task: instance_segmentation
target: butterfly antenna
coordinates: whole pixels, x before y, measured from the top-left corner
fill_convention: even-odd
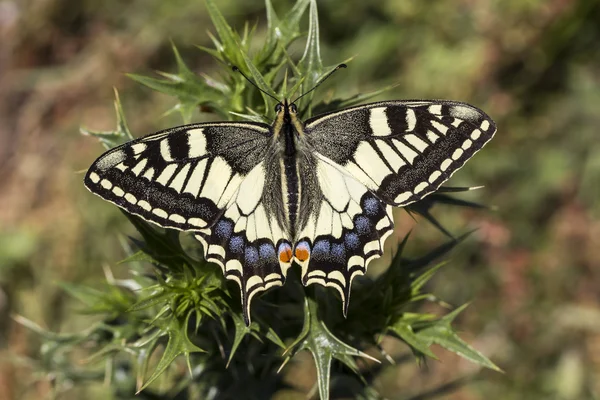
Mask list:
[[[239,72],[249,83],[255,87],[260,91],[265,94],[277,101],[279,104],[280,100],[271,94],[266,91],[262,89],[253,81],[240,70],[237,66],[233,66],[232,69],[235,72]]]
[[[313,88],[296,98],[292,103],[294,103],[300,99],[313,91],[324,82],[334,73],[340,69],[343,68],[347,68],[347,64],[340,64],[330,72],[316,84]]]

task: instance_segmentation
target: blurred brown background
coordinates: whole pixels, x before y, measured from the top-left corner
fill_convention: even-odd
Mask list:
[[[406,398],[453,381],[444,399],[600,399],[600,133],[600,2],[591,0],[458,0],[453,2],[328,0],[319,2],[322,57],[331,65],[357,54],[350,67],[332,80],[339,96],[374,90],[396,81],[400,85],[380,98],[445,98],[470,102],[487,111],[498,123],[498,136],[449,182],[452,186],[485,184],[486,188],[462,197],[498,207],[492,211],[468,211],[439,207],[433,212],[452,232],[459,233],[476,227],[478,231],[450,257],[450,264],[437,276],[432,291],[451,304],[473,303],[457,322],[466,339],[507,372],[479,372],[469,363],[438,350],[441,360],[420,368],[410,362],[387,370],[377,383],[393,398]],[[70,332],[84,328],[89,320],[77,313],[77,304],[57,286],[57,281],[92,283],[103,278],[102,265],[111,265],[117,275],[127,272],[114,264],[123,256],[119,241],[120,232],[131,232],[124,217],[115,208],[88,193],[82,185],[82,172],[102,150],[96,140],[79,135],[79,126],[100,130],[114,128],[113,86],[119,89],[130,129],[138,136],[181,122],[177,116],[159,117],[174,102],[132,82],[124,74],[174,70],[170,41],[174,42],[193,71],[219,76],[225,69],[202,54],[193,45],[211,45],[206,31],[212,29],[203,1],[149,0],[0,0],[0,399],[48,398],[50,383],[33,379],[31,366],[39,355],[39,339],[9,317],[20,313],[52,331]],[[264,5],[261,0],[243,1],[223,0],[217,4],[230,23],[241,31],[245,20],[258,24],[259,38],[265,23]],[[415,226],[408,250],[416,253],[446,239],[424,221]],[[65,398],[105,398],[101,388],[74,388]],[[273,0],[276,10],[291,8],[293,1]],[[292,55],[301,56],[303,42],[301,38]],[[211,116],[197,114],[198,122]]]

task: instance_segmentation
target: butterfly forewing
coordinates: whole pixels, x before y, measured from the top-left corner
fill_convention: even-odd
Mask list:
[[[315,117],[306,122],[306,139],[323,160],[339,166],[362,183],[386,203],[395,206],[403,206],[420,199],[434,191],[491,139],[496,130],[495,123],[482,111],[465,103],[446,101],[387,101],[347,109]]]
[[[264,149],[269,141],[269,127],[257,124],[221,123],[187,125],[159,132],[133,141],[110,150],[97,159],[87,172],[84,183],[89,190],[131,213],[142,217],[161,226],[183,230],[192,230],[211,226],[221,214],[243,179],[264,158]]]

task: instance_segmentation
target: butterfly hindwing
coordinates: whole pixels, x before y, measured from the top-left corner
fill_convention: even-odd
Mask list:
[[[318,116],[306,121],[306,137],[312,148],[326,159],[342,167],[385,202],[394,206],[403,206],[420,199],[434,191],[491,139],[496,130],[494,122],[482,111],[465,103],[446,101],[418,101],[389,101],[354,107]]]
[[[295,259],[302,267],[302,281],[305,286],[314,283],[334,287],[340,294],[346,314],[349,299],[351,283],[355,276],[364,274],[370,261],[381,256],[384,242],[393,229],[393,220],[390,206],[385,204],[360,182],[338,167],[322,160],[318,160],[315,165],[319,189],[319,200],[302,231],[298,234],[299,239],[295,246]]]
[[[163,227],[185,230],[196,230],[211,226],[219,218],[230,199],[237,191],[243,179],[264,157],[264,149],[271,137],[268,125],[249,123],[206,123],[182,126],[155,133],[119,146],[105,153],[95,161],[86,174],[85,185],[90,191],[128,211]]]
[[[230,200],[224,212],[213,226],[198,231],[195,236],[203,244],[205,259],[220,265],[226,278],[234,281],[240,286],[243,312],[246,323],[249,324],[251,302],[254,295],[271,287],[283,285],[288,269],[291,265],[291,245],[287,234],[277,213],[272,210],[277,207],[268,194],[274,189],[269,186],[269,177],[273,172],[265,162],[261,162],[247,174]]]

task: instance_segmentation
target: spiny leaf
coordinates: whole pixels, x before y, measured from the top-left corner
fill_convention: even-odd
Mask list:
[[[177,318],[173,316],[167,321],[159,324],[160,329],[168,335],[168,341],[166,347],[159,361],[152,374],[138,390],[137,393],[141,392],[160,376],[172,363],[179,355],[184,355],[191,375],[192,371],[190,360],[190,354],[196,352],[204,352],[204,350],[199,348],[189,340],[187,332],[190,314],[184,319]]]
[[[110,149],[134,139],[127,125],[119,95],[117,89],[114,89],[115,97],[114,105],[117,119],[117,128],[113,131],[92,131],[82,127],[80,128],[80,132],[84,135],[92,136],[100,140],[106,149]]]
[[[435,343],[456,354],[474,363],[493,370],[501,372],[500,369],[481,353],[473,348],[461,339],[456,333],[451,325],[453,321],[469,304],[465,304],[445,316],[434,322],[427,322],[420,324],[415,324],[414,328],[416,333],[420,340],[430,345]]]
[[[304,88],[305,91],[310,89],[317,83],[323,72],[323,66],[320,54],[319,29],[318,14],[317,9],[316,0],[310,0],[309,19],[309,30],[306,47],[303,55],[298,64],[298,67],[303,76],[305,85]],[[312,98],[312,94],[307,96],[305,102],[309,102],[308,112],[307,116],[311,116],[310,105],[310,98]]]
[[[219,37],[220,40],[217,49],[225,59],[227,61],[233,65],[243,65],[244,60],[243,59],[242,52],[238,43],[240,43],[241,39],[228,24],[213,0],[206,0],[207,10]]]

